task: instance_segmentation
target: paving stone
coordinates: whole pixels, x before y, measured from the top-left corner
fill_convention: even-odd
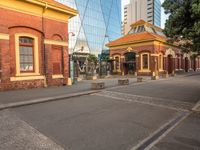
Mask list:
[[[0,130],[1,128],[0,137],[0,150],[65,150],[60,146],[58,145],[50,139],[42,134],[38,131],[25,122],[20,119],[15,115],[7,110],[0,112]]]

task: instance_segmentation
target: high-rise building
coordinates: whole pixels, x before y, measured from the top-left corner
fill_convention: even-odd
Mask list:
[[[102,52],[102,50],[104,50],[109,49],[104,45],[107,43],[120,37],[121,35],[121,0],[55,0],[57,1],[73,8],[77,9],[79,13],[76,17],[72,18],[69,22],[69,33],[75,33],[73,35],[69,34],[69,49],[70,53],[75,52],[82,51],[80,52],[85,53],[83,52],[95,54],[96,56]]]
[[[148,22],[156,26],[160,27],[161,25],[161,4],[160,0],[130,0],[130,3],[124,7],[124,27],[123,25],[124,34],[126,34],[128,33],[130,29],[130,25],[135,22],[142,19],[143,20]]]

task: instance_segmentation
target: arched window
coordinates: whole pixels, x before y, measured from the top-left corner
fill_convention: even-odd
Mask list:
[[[142,70],[148,70],[149,68],[149,54],[147,53],[145,53],[141,55],[143,57],[141,57],[142,59],[141,63],[142,61]]]
[[[19,37],[19,52],[20,60],[19,58],[20,66],[20,72],[34,72],[34,39],[29,37]]]
[[[116,55],[115,57],[114,55],[114,71],[116,72],[120,72],[120,55]]]
[[[116,66],[116,70],[119,70],[119,57],[117,57],[119,56],[115,57]]]

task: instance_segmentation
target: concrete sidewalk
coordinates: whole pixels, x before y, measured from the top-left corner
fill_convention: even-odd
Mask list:
[[[117,87],[118,85],[118,79],[123,78],[128,78],[131,85],[132,84],[137,82],[136,76],[135,78],[131,77],[126,77],[120,76],[122,77],[109,78],[105,79],[91,80],[84,80],[77,83],[71,86],[50,87],[46,88],[42,88],[30,89],[22,90],[8,91],[0,92],[0,110],[8,108],[17,107],[22,105],[27,105],[44,102],[51,101],[64,98],[70,98],[70,96],[75,97],[73,96],[78,96],[87,95],[92,93],[95,91],[91,91],[91,83],[94,82],[100,81],[101,82],[105,82],[105,88]],[[176,78],[183,77],[190,75],[196,75],[196,73],[187,73],[185,74],[177,75]],[[148,81],[152,79],[149,77],[143,77]],[[176,79],[174,78],[168,78],[171,79]]]
[[[44,88],[32,89],[22,90],[8,91],[0,92],[0,105],[4,105],[8,104],[21,102],[34,100],[41,99],[46,99],[44,98],[50,99],[56,97],[60,97],[68,95],[75,93],[83,93],[81,92],[87,93],[87,90],[90,94],[91,90],[91,83],[93,82],[100,81],[105,82],[105,86],[106,88],[118,86],[118,78],[114,78],[116,79],[99,79],[94,81],[88,80],[81,81],[71,86],[52,87]],[[136,78],[129,78],[130,85],[131,84],[135,82],[136,82]]]

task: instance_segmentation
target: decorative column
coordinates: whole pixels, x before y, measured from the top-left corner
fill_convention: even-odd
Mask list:
[[[176,75],[175,74],[176,68],[176,56],[174,57],[172,57],[172,65],[171,63],[172,67],[171,69],[173,70],[171,70],[172,72],[172,76]]]
[[[166,56],[163,56],[163,70],[166,71],[167,69],[167,61]]]
[[[158,57],[154,55],[150,56],[151,63],[149,63],[153,65],[151,65],[152,69],[152,80],[155,80],[159,78],[159,74],[158,71],[159,73],[158,68]]]
[[[137,76],[139,73],[140,68],[141,64],[139,54],[136,54],[136,70],[135,75]]]
[[[8,34],[0,34],[0,45],[1,47],[0,52],[1,50],[0,55],[1,53],[0,58],[1,56],[0,61],[1,59],[0,64],[1,62],[0,67],[1,65],[0,70],[0,90],[5,90],[10,88],[9,85],[11,83],[10,80],[10,78],[13,71],[14,74],[15,68],[11,67],[10,61],[10,57],[9,36]]]
[[[63,46],[63,78],[64,76],[63,83],[64,85],[68,85],[68,80],[70,71],[69,70],[70,66],[69,68],[69,56],[68,51],[66,46]]]
[[[182,58],[180,54],[179,59],[179,70],[182,70]]]
[[[45,72],[45,79],[46,77],[45,83],[45,87],[49,85],[51,83],[52,79],[53,71],[51,61],[52,60],[51,55],[51,45],[49,44],[45,44],[45,55],[44,53],[45,57],[44,63],[46,64],[45,67],[46,65]]]
[[[121,75],[124,76],[124,61],[125,57],[123,56],[121,56],[120,59],[120,67]]]

